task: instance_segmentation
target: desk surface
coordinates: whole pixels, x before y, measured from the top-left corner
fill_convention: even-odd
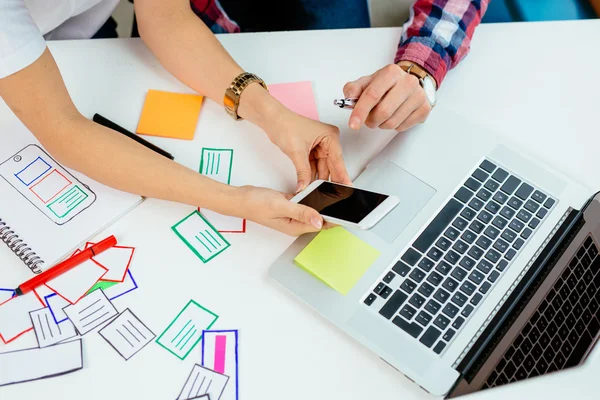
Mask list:
[[[427,399],[431,397],[379,359],[297,301],[267,278],[267,268],[293,240],[251,223],[245,235],[228,235],[233,247],[208,264],[202,264],[170,231],[171,226],[192,211],[192,207],[149,199],[105,232],[116,234],[121,243],[138,247],[133,265],[140,289],[115,301],[119,310],[129,307],[158,335],[191,297],[221,316],[215,329],[240,329],[240,390],[242,399],[334,399],[357,400],[377,398]],[[486,25],[478,28],[469,57],[448,76],[439,93],[439,107],[447,107],[507,137],[538,157],[591,187],[600,187],[597,156],[600,140],[597,116],[600,99],[600,81],[593,76],[600,63],[600,53],[596,50],[600,29],[600,21]],[[353,178],[391,138],[393,134],[376,131],[350,132],[346,127],[348,112],[331,107],[331,99],[340,95],[344,82],[375,71],[393,58],[400,29],[372,29],[366,30],[247,34],[220,36],[222,43],[246,69],[258,73],[269,83],[312,80],[321,119],[341,127],[346,160]],[[162,68],[139,40],[58,42],[49,44],[77,106],[89,118],[96,111],[134,131],[147,89],[189,91]],[[41,392],[46,399],[104,399],[109,394],[116,399],[166,399],[176,397],[200,352],[181,362],[154,343],[126,363],[95,333],[84,338],[85,368],[77,373],[54,379],[0,388],[1,398],[37,398]],[[174,154],[179,162],[196,169],[201,146],[236,148],[237,169],[233,183],[263,185],[290,191],[294,183],[293,167],[256,128],[245,122],[236,124],[225,117],[220,106],[208,101],[203,107],[194,144],[155,138],[150,139]],[[584,367],[577,370],[477,394],[472,398],[565,398],[575,390],[579,398],[591,398],[600,367],[597,351]],[[15,116],[0,102],[0,132],[15,126]],[[22,268],[4,246],[0,246],[0,264],[5,268]]]

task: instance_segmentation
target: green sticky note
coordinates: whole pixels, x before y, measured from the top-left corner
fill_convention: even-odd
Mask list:
[[[336,227],[331,229],[322,231],[310,242],[294,260],[297,265],[343,295],[346,295],[366,271],[380,255],[379,251],[341,227]]]
[[[103,289],[103,290],[111,287],[119,283],[120,282],[104,281],[101,280],[97,282],[87,293],[88,294],[98,289]]]

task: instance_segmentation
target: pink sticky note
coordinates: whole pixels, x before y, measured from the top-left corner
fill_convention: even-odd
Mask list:
[[[319,118],[311,82],[309,81],[276,84],[268,85],[270,94],[291,110],[301,115],[315,120],[319,120]]]

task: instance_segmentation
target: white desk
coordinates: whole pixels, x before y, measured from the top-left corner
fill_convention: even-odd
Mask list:
[[[205,266],[172,234],[170,227],[193,210],[189,207],[150,199],[109,229],[123,243],[138,247],[133,266],[140,289],[115,301],[119,310],[129,307],[158,335],[191,297],[221,316],[214,329],[240,329],[240,397],[247,400],[362,399],[427,399],[428,395],[376,357],[322,319],[267,279],[267,269],[292,239],[250,223],[246,235],[228,235],[233,247]],[[600,32],[600,21],[489,25],[479,27],[468,59],[448,76],[439,93],[440,107],[449,107],[508,137],[557,168],[576,176],[586,185],[600,188],[597,156],[600,140],[597,118],[600,101],[600,81],[596,79],[600,58],[597,42]],[[350,132],[346,127],[348,113],[330,106],[346,81],[374,71],[393,59],[400,29],[373,29],[369,30],[230,35],[219,37],[223,44],[246,69],[258,73],[270,83],[313,80],[320,117],[342,128],[345,156],[353,178],[393,135],[376,131]],[[188,90],[162,69],[139,40],[59,42],[49,44],[77,106],[87,117],[97,112],[134,131],[147,89]],[[95,333],[84,337],[85,369],[64,377],[0,388],[0,398],[91,399],[171,399],[177,396],[194,362],[199,362],[199,350],[182,362],[153,343],[126,363]],[[203,107],[193,149],[187,143],[158,139],[153,140],[174,154],[179,162],[197,169],[200,146],[236,148],[234,183],[266,185],[283,190],[292,190],[295,176],[290,162],[278,154],[260,131],[246,123],[236,124],[224,116],[220,106],[208,101]],[[479,394],[472,398],[565,398],[577,392],[579,398],[594,398],[595,380],[600,373],[598,351],[582,369]],[[4,104],[0,104],[0,135],[4,135],[15,119]],[[0,268],[22,268],[5,247],[0,245]],[[276,155],[264,157],[268,150]]]

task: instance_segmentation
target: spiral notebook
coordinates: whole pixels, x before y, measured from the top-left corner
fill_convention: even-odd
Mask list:
[[[130,210],[142,201],[142,197],[118,191],[96,182],[76,172],[63,167],[38,144],[34,137],[23,128],[6,136],[0,132],[2,145],[0,149],[0,242],[4,242],[13,253],[35,274],[39,273],[62,260],[90,238]]]

